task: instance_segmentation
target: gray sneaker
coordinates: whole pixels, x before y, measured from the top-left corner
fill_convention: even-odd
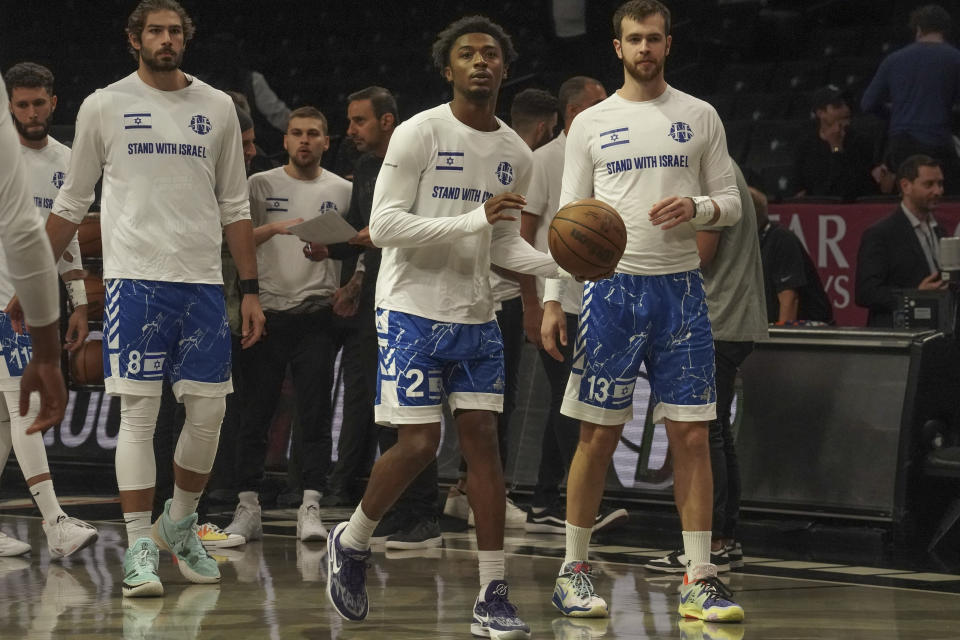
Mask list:
[[[223,531],[228,534],[236,534],[244,537],[246,542],[262,539],[263,533],[260,506],[252,507],[241,502],[237,507],[232,521]]]
[[[391,535],[386,539],[385,546],[387,550],[408,549],[423,549],[439,547],[443,544],[442,533],[436,518],[408,522],[408,527]]]

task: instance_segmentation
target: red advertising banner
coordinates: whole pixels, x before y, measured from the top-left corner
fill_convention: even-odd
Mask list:
[[[891,202],[884,203],[824,204],[789,203],[769,205],[769,217],[794,232],[805,246],[819,272],[828,296],[833,304],[836,323],[840,326],[864,326],[868,312],[855,304],[855,284],[856,260],[861,235],[871,225],[892,213],[898,205]],[[956,235],[960,226],[960,202],[940,203],[935,213],[938,223],[944,227],[948,235]]]

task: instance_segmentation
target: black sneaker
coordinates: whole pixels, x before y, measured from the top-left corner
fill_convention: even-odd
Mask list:
[[[723,547],[729,559],[730,569],[740,569],[744,567],[743,553],[741,543],[735,542]]]
[[[670,553],[663,557],[651,559],[642,564],[646,569],[659,573],[680,574],[685,573],[687,560],[681,548]],[[710,552],[710,563],[715,565],[718,573],[722,573],[730,571],[731,565],[725,549],[722,549],[718,552]]]
[[[565,534],[565,515],[561,507],[554,506],[538,509],[533,507],[527,512],[526,519],[524,526],[525,531],[530,532],[561,534]]]
[[[429,519],[416,521],[409,527],[395,533],[387,538],[385,545],[387,549],[424,549],[442,546],[443,539],[437,518]]]
[[[369,543],[372,545],[384,544],[390,536],[402,531],[407,527],[409,517],[407,514],[397,510],[391,510],[381,519],[371,536]]]
[[[601,504],[600,508],[593,527],[593,532],[596,533],[603,531],[609,531],[625,523],[628,518],[628,512],[623,508],[609,508]]]

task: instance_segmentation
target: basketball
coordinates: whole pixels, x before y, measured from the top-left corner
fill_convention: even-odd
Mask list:
[[[621,217],[613,207],[596,199],[584,199],[569,203],[558,211],[550,225],[548,235],[549,251],[559,266],[576,277],[584,279],[592,279],[614,271],[625,249],[627,237],[626,229]]]
[[[99,274],[90,273],[84,279],[86,294],[88,303],[87,308],[87,316],[89,321],[102,321],[105,296],[105,291],[103,282]]]
[[[88,340],[77,351],[70,354],[70,375],[74,384],[82,386],[95,386],[104,384],[102,354],[102,340]]]
[[[100,218],[99,214],[88,214],[82,221],[79,226],[77,232],[81,255],[83,259],[92,258],[100,258],[102,255],[102,248],[100,222]]]

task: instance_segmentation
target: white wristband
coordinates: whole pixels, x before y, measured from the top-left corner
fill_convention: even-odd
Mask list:
[[[74,309],[79,306],[88,304],[85,288],[85,284],[83,279],[75,279],[65,282],[65,285],[71,305]]]
[[[715,212],[713,202],[709,196],[689,196],[694,205],[694,219],[704,219],[708,220],[712,218]]]

